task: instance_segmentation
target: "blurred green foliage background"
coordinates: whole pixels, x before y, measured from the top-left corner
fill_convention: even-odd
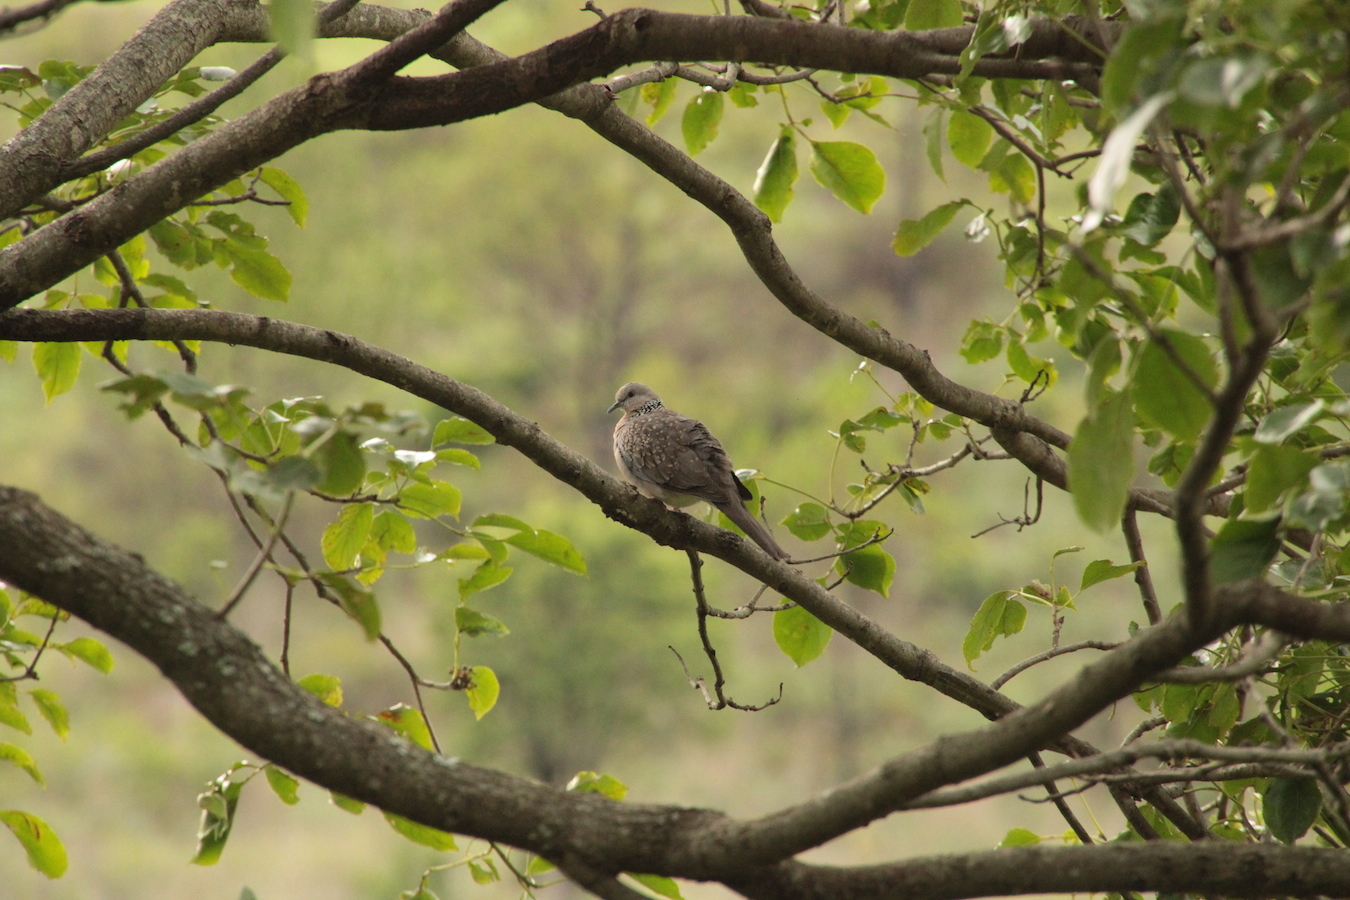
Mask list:
[[[714,216],[576,123],[535,107],[464,125],[405,134],[338,133],[300,147],[279,162],[310,195],[309,225],[300,231],[277,209],[248,211],[295,277],[288,306],[252,299],[211,266],[190,274],[189,284],[218,307],[260,313],[351,333],[484,389],[609,468],[610,419],[603,413],[619,383],[648,382],[673,408],[705,420],[739,465],[818,494],[828,491],[837,424],[886,400],[866,377],[852,377],[859,361],[790,316],[759,284]],[[479,604],[513,633],[469,644],[465,661],[493,665],[504,685],[498,708],[477,724],[459,694],[432,694],[429,709],[445,752],[560,784],[583,768],[610,773],[630,786],[629,799],[713,806],[742,817],[763,814],[824,789],[944,732],[977,724],[975,714],[898,677],[842,639],[800,671],[773,644],[768,616],[712,625],[733,698],[759,704],[783,689],[783,703],[759,713],[708,712],[667,645],[703,673],[685,557],[617,524],[508,450],[482,447],[483,472],[457,471],[466,520],[495,510],[566,535],[588,559],[586,580],[529,560]],[[117,670],[107,678],[51,658],[41,673],[72,709],[70,741],[36,730],[30,745],[50,784],[41,791],[16,769],[0,770],[0,802],[38,812],[59,831],[72,857],[68,875],[52,883],[26,866],[17,843],[0,841],[5,897],[92,900],[173,897],[233,900],[247,884],[262,898],[392,898],[442,857],[401,840],[373,812],[354,818],[308,786],[288,809],[260,784],[245,791],[237,826],[221,862],[209,870],[191,866],[201,786],[242,756],[140,659],[115,647]],[[211,605],[225,597],[252,553],[211,472],[189,460],[150,415],[128,425],[96,384],[114,374],[89,355],[79,387],[45,408],[25,351],[0,373],[0,475],[151,562]],[[805,177],[777,237],[801,276],[831,302],[930,351],[946,373],[988,390],[1003,381],[997,361],[971,370],[954,351],[969,319],[1007,310],[993,247],[966,242],[958,227],[915,259],[897,259],[888,248],[895,225],[961,193],[991,202],[980,177],[949,164],[946,185],[929,170],[913,107],[890,99],[878,109],[894,130],[855,117],[842,130],[876,149],[890,186],[872,216],[859,216]],[[899,563],[890,599],[844,587],[841,594],[897,633],[956,666],[970,616],[989,592],[1047,578],[1051,552],[1087,540],[1089,551],[1058,560],[1060,578],[1073,585],[1089,559],[1126,556],[1117,539],[1053,533],[1048,522],[1076,522],[1067,498],[1047,491],[1045,525],[969,536],[1023,509],[1024,476],[1008,463],[970,461],[935,479],[921,519],[896,498],[882,511],[898,530],[887,546]],[[1015,824],[1049,836],[1065,830],[1050,808],[1007,800],[975,815],[961,808],[895,817],[812,854],[812,858],[855,862],[993,845]],[[350,710],[372,712],[412,699],[402,669],[336,611],[299,590],[291,671],[340,675]],[[441,412],[337,369],[246,349],[208,347],[201,374],[211,382],[249,385],[256,402],[320,394],[336,405],[375,400],[437,419]],[[379,585],[387,632],[427,677],[440,678],[449,662],[456,574],[440,567],[390,575]],[[77,5],[45,29],[5,44],[4,64],[35,66],[47,57],[97,63],[155,11],[152,3]],[[483,21],[476,36],[515,53],[591,24],[576,5],[515,0]],[[698,160],[746,193],[777,129],[772,109],[728,113],[718,139]],[[310,61],[288,61],[225,113],[360,57],[373,44],[321,42]],[[1096,589],[1063,637],[1141,617],[1127,579]],[[280,586],[262,578],[235,617],[272,653],[280,646]],[[1034,608],[1027,630],[977,662],[984,678],[1049,645],[1046,611]],[[713,604],[729,609],[750,599],[750,582],[714,560],[704,567]],[[1075,656],[1030,671],[1008,689],[1024,701],[1078,664]],[[440,897],[506,897],[454,870],[431,881]],[[1066,428],[1078,419],[1077,390],[1048,393],[1036,413]],[[868,463],[904,462],[907,436],[899,427],[868,445]],[[313,548],[334,508],[309,502],[291,520]],[[206,52],[198,63],[242,67],[265,48],[229,45]],[[696,88],[682,83],[673,112],[655,128],[678,143],[679,111]],[[777,523],[801,498],[770,485],[768,515]],[[916,465],[953,453],[955,443],[919,447]],[[852,477],[858,457],[842,454],[835,489]],[[723,896],[722,890],[688,885],[686,897]],[[705,12],[707,3],[661,6]]]

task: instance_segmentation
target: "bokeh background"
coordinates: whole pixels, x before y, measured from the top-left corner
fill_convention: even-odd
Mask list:
[[[718,219],[577,123],[532,106],[473,123],[412,133],[325,135],[278,161],[307,190],[312,212],[303,231],[276,208],[247,211],[294,275],[293,298],[284,306],[251,298],[212,268],[185,277],[212,304],[348,332],[482,388],[610,468],[608,405],[621,382],[647,381],[676,409],[705,420],[738,464],[818,496],[841,491],[860,470],[828,432],[887,399],[857,368],[860,360],[793,318],[758,284]],[[629,800],[710,806],[749,818],[804,799],[946,732],[978,726],[979,716],[891,671],[841,639],[800,670],[774,646],[769,616],[711,626],[735,699],[759,704],[783,687],[783,702],[760,713],[710,712],[688,684],[670,645],[703,674],[685,557],[615,523],[509,450],[482,447],[483,470],[448,473],[465,492],[464,518],[501,511],[568,536],[588,560],[584,580],[523,557],[511,579],[475,602],[511,628],[510,636],[468,643],[465,661],[493,665],[503,681],[498,708],[476,723],[461,695],[431,693],[428,707],[445,752],[560,785],[581,769],[607,772],[629,785]],[[16,767],[0,767],[0,807],[32,810],[58,830],[72,858],[67,876],[51,882],[27,867],[17,843],[0,835],[0,895],[17,898],[234,900],[247,885],[263,900],[393,898],[416,885],[424,868],[453,860],[400,839],[373,810],[353,817],[304,785],[299,806],[285,808],[260,780],[245,790],[233,835],[218,866],[191,866],[202,786],[246,753],[207,724],[141,659],[114,644],[118,668],[106,678],[55,656],[43,660],[42,686],[59,691],[71,708],[72,735],[62,743],[36,718],[33,736],[3,734],[34,754],[49,784],[40,790]],[[1012,310],[993,240],[971,244],[961,233],[973,210],[921,255],[900,260],[888,248],[897,223],[961,195],[993,208],[1007,202],[949,157],[943,182],[924,156],[924,111],[894,98],[877,107],[892,129],[855,117],[836,133],[803,93],[792,102],[814,138],[859,140],[873,147],[888,170],[888,190],[871,216],[856,214],[803,174],[778,239],[803,279],[831,302],[928,350],[944,371],[978,388],[1016,394],[998,361],[970,368],[956,352],[968,320]],[[25,349],[0,372],[0,480],[29,489],[99,534],[139,553],[209,604],[220,603],[252,551],[212,475],[181,452],[152,415],[128,424],[98,385],[116,374],[89,354],[77,389],[46,406]],[[934,479],[921,517],[895,498],[880,511],[898,530],[887,546],[899,564],[889,599],[844,587],[841,595],[900,635],[958,666],[969,618],[988,593],[1051,577],[1050,556],[1061,546],[1087,547],[1056,562],[1055,577],[1073,587],[1088,560],[1127,557],[1119,538],[1085,533],[1065,497],[1048,488],[1040,524],[971,535],[1023,510],[1026,474],[1009,462],[969,462]],[[807,855],[807,859],[852,863],[992,847],[1015,825],[1057,840],[1067,828],[1050,807],[1012,799],[970,807],[895,816]],[[351,711],[369,713],[412,699],[401,667],[335,610],[298,591],[292,671],[339,675]],[[340,370],[245,348],[207,347],[202,376],[249,387],[256,404],[320,394],[336,406],[375,400],[437,420],[443,411]],[[457,572],[435,567],[388,575],[379,585],[387,632],[427,677],[442,677],[450,657]],[[0,64],[33,66],[50,57],[96,64],[155,12],[157,3],[78,4],[42,30],[0,44]],[[776,98],[748,111],[728,106],[719,137],[698,160],[747,194],[782,117]],[[517,53],[592,24],[576,4],[513,0],[473,29],[487,43]],[[1119,636],[1142,615],[1127,579],[1095,588],[1065,624],[1062,641]],[[308,60],[290,60],[225,110],[227,116],[370,51],[374,44],[348,40],[320,44]],[[263,577],[234,616],[270,652],[279,649],[281,590]],[[1026,630],[976,662],[985,679],[1050,644],[1048,611],[1033,607]],[[1071,430],[1081,409],[1072,361],[1055,353],[1065,375],[1035,412]],[[727,609],[748,601],[754,586],[715,559],[704,566],[712,603]],[[1007,688],[1027,702],[1074,670],[1081,654],[1031,669]],[[440,897],[517,897],[514,886],[478,887],[461,867],[431,877]],[[333,507],[312,501],[297,508],[292,530],[311,549]],[[872,435],[865,459],[875,467],[905,460],[907,434]],[[1133,706],[1088,727],[1089,738],[1113,744],[1139,718]],[[1171,590],[1165,524],[1144,523],[1165,598]],[[1077,806],[1088,828],[1118,831],[1115,809],[1093,794]],[[212,47],[197,63],[243,68],[264,46]],[[767,486],[769,517],[776,523],[802,499],[787,488]],[[680,111],[696,89],[686,83],[657,131],[678,144]],[[164,350],[138,348],[132,362],[150,369],[175,364]],[[956,442],[918,447],[916,465],[955,452]],[[727,897],[722,888],[685,884],[685,897]],[[418,535],[428,547],[445,546],[447,534],[429,527]],[[708,4],[668,2],[662,8],[708,13]],[[896,376],[876,372],[887,391],[906,389]],[[74,621],[59,630],[64,640],[83,633]]]

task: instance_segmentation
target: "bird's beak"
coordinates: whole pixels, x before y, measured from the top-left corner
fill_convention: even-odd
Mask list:
[[[612,412],[619,408],[622,402],[616,400],[607,410],[607,414]]]

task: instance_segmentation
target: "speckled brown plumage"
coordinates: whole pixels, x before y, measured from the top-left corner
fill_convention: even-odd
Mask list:
[[[723,513],[770,555],[778,559],[787,559],[788,555],[776,542],[768,529],[745,508],[742,501],[750,499],[752,494],[736,476],[723,447],[702,423],[667,408],[650,388],[638,383],[629,383],[620,388],[609,411],[622,408],[624,414],[614,430],[614,454],[620,473],[643,494],[675,507],[684,507],[699,501],[708,502]]]

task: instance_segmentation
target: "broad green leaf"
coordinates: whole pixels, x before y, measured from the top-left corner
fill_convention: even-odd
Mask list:
[[[50,403],[55,397],[70,390],[77,380],[80,368],[82,349],[79,343],[63,343],[41,342],[34,345],[32,358],[35,369],[42,381],[46,402]]]
[[[458,516],[461,506],[462,494],[460,490],[447,482],[435,480],[430,483],[414,482],[403,489],[398,496],[399,507],[411,514],[424,518],[433,519],[443,515]]]
[[[354,567],[361,551],[369,539],[374,519],[374,504],[370,503],[346,504],[340,512],[336,520],[326,527],[321,538],[321,549],[325,561],[334,571],[344,571]]]
[[[628,790],[626,785],[616,778],[607,774],[600,774],[593,771],[580,771],[565,785],[565,790],[597,793],[616,801],[624,801]]]
[[[267,484],[279,491],[303,491],[314,487],[323,476],[319,468],[312,460],[298,456],[290,456],[282,458],[268,467],[264,479]]]
[[[1018,336],[1010,338],[1007,349],[1006,357],[1013,374],[1029,384],[1039,380],[1053,386],[1057,380],[1057,369],[1052,361],[1030,355],[1027,351],[1023,340]]]
[[[1101,559],[1090,562],[1083,572],[1080,588],[1080,592],[1096,584],[1123,576],[1132,572],[1141,566],[1142,562],[1133,563],[1122,565],[1115,565],[1108,559]]]
[[[1321,414],[1324,405],[1321,400],[1315,399],[1307,402],[1296,403],[1278,407],[1270,412],[1261,422],[1253,435],[1254,440],[1263,444],[1279,444],[1311,423]]]
[[[466,691],[470,707],[477,719],[481,720],[495,705],[499,696],[500,688],[497,677],[492,669],[486,666],[479,665],[472,667],[472,676],[473,684]]]
[[[426,750],[434,750],[434,742],[425,719],[419,710],[401,703],[374,715],[375,720],[390,728],[398,734]]]
[[[804,502],[780,522],[795,536],[804,541],[818,540],[831,532],[828,512],[823,505],[813,502]]]
[[[513,571],[511,567],[499,565],[495,560],[489,559],[478,566],[470,576],[459,580],[459,591],[461,600],[465,599],[472,594],[486,590],[503,582],[509,578]]]
[[[1210,548],[1210,573],[1216,586],[1231,582],[1264,575],[1279,550],[1280,541],[1278,535],[1280,522],[1278,518],[1261,519],[1235,519],[1226,521],[1212,541]]]
[[[848,581],[887,597],[895,571],[895,559],[879,545],[872,544],[846,554],[838,560],[838,566]]]
[[[495,527],[512,529],[518,531],[533,531],[532,526],[520,519],[509,515],[497,513],[491,513],[477,517],[473,523],[473,528],[486,527]]]
[[[494,444],[496,439],[479,425],[461,417],[455,416],[438,422],[433,433],[432,447],[437,447],[443,444],[452,443],[475,445]]]
[[[1196,60],[1184,69],[1178,83],[1178,90],[1181,97],[1200,106],[1237,108],[1247,93],[1261,83],[1270,67],[1270,63],[1263,57],[1255,54],[1212,56]]]
[[[110,673],[114,665],[114,660],[112,655],[105,645],[96,639],[89,637],[81,637],[59,646],[60,651],[71,657],[81,660],[104,674]]]
[[[232,829],[234,817],[243,783],[230,781],[224,776],[213,783],[211,789],[198,796],[198,804],[202,811],[198,834],[197,849],[191,863],[204,866],[214,865],[219,859]]]
[[[1141,193],[1133,198],[1123,218],[1123,235],[1147,247],[1154,246],[1170,233],[1179,220],[1181,206],[1178,194],[1168,181],[1155,194]]]
[[[1035,197],[1037,181],[1035,171],[1026,158],[1021,153],[1011,153],[1004,157],[998,166],[989,172],[989,186],[992,192],[1009,194],[1016,201],[1025,205],[1030,205]]]
[[[407,554],[416,552],[417,544],[415,530],[407,518],[393,510],[386,509],[375,517],[370,532],[370,540],[384,550]]]
[[[0,340],[0,358],[8,363],[12,363],[17,356],[18,342],[10,340]]]
[[[456,607],[455,616],[456,625],[458,633],[473,637],[486,635],[495,636],[508,634],[509,630],[503,623],[496,619],[464,606]]]
[[[481,462],[475,454],[461,448],[448,448],[436,450],[436,458],[438,462],[465,466],[475,469],[481,469]]]
[[[970,323],[962,341],[961,353],[968,363],[974,364],[995,358],[1002,350],[1006,329],[1002,326],[986,320],[977,320]]]
[[[269,12],[271,36],[276,40],[281,50],[288,54],[308,54],[315,35],[316,23],[315,6],[307,0],[270,0],[268,8]]]
[[[651,104],[653,108],[646,118],[648,126],[656,124],[666,113],[673,102],[675,95],[677,80],[673,77],[657,82],[652,82],[645,84],[641,87],[641,98],[643,102]]]
[[[860,212],[868,214],[885,189],[885,174],[872,151],[863,145],[850,142],[812,142],[810,169],[817,182],[829,189],[841,200]]]
[[[1275,504],[1286,490],[1300,483],[1320,461],[1317,453],[1281,445],[1263,445],[1258,448],[1250,460],[1244,494],[1245,510],[1250,513],[1263,512]]]
[[[273,764],[269,764],[263,767],[268,784],[281,801],[287,805],[294,805],[299,802],[298,791],[299,781]]]
[[[354,815],[360,815],[364,810],[365,804],[354,799],[338,793],[330,791],[329,796],[330,802],[336,807]]]
[[[0,763],[10,763],[22,769],[39,785],[45,786],[45,781],[31,755],[17,746],[6,742],[0,742]]]
[[[1208,422],[1214,409],[1209,400],[1157,341],[1150,340],[1140,353],[1133,380],[1136,408],[1141,416],[1182,440],[1192,440],[1198,436]],[[1217,383],[1217,369],[1207,345],[1198,337],[1178,331],[1167,331],[1162,334],[1178,355],[1208,389]]]
[[[939,108],[934,110],[923,126],[926,154],[931,168],[938,177],[945,182],[942,151],[945,133],[944,125],[946,114],[946,109]]]
[[[1109,135],[1103,147],[1096,170],[1089,180],[1088,189],[1090,209],[1081,226],[1085,234],[1094,230],[1113,209],[1115,196],[1127,179],[1137,143],[1143,132],[1153,120],[1172,100],[1171,91],[1151,97],[1120,123]]]
[[[973,618],[968,633],[963,641],[962,650],[968,665],[991,648],[996,638],[1017,634],[1022,630],[1026,619],[1026,606],[1009,591],[999,591],[986,598]]]
[[[920,31],[961,26],[963,20],[963,12],[959,0],[911,0],[907,8],[904,22],[906,31]]]
[[[335,707],[341,707],[343,700],[343,693],[340,678],[336,676],[317,673],[303,677],[296,682],[297,686],[321,699],[325,704]]]
[[[1104,532],[1116,527],[1122,516],[1135,469],[1133,455],[1133,414],[1130,390],[1116,392],[1104,387],[1101,401],[1079,425],[1068,453],[1069,480],[1076,508],[1081,519],[1094,530]]]
[[[627,873],[633,879],[658,895],[676,900],[683,900],[677,883],[671,878],[664,876],[647,874]]]
[[[418,844],[440,851],[456,850],[457,846],[453,835],[449,833],[417,823],[392,813],[383,812],[383,816],[393,829],[406,838]]]
[[[1316,781],[1312,779],[1273,778],[1263,794],[1263,808],[1266,824],[1272,836],[1284,844],[1292,844],[1305,834],[1316,820],[1321,811],[1322,797]]]
[[[533,529],[526,531],[522,531],[505,538],[505,542],[537,557],[579,575],[587,575],[587,569],[585,561],[568,539],[554,533],[540,529]]]
[[[958,210],[966,204],[962,201],[953,201],[935,208],[917,220],[901,220],[892,243],[892,249],[898,255],[904,257],[912,256],[932,243],[950,223]]]
[[[35,689],[28,692],[43,718],[47,721],[55,733],[64,741],[70,729],[68,712],[58,695],[50,690],[42,689]]]
[[[954,157],[960,162],[971,168],[977,168],[987,152],[994,136],[993,127],[984,119],[972,113],[958,110],[952,113],[948,121],[947,138]]]
[[[997,846],[1001,848],[1010,847],[1032,846],[1041,843],[1041,838],[1035,833],[1023,828],[1013,828],[1007,832],[1004,838]]]
[[[758,170],[753,188],[753,202],[774,222],[781,222],[784,213],[794,196],[794,186],[799,176],[796,152],[796,138],[794,130],[789,126],[784,126]]]
[[[338,497],[350,496],[360,489],[366,473],[366,462],[355,435],[345,431],[338,431],[320,446],[314,457],[322,473],[322,480],[315,486],[319,492]]]
[[[1316,466],[1309,474],[1309,489],[1298,496],[1289,505],[1287,519],[1291,527],[1304,527],[1316,531],[1325,529],[1344,514],[1347,500],[1350,496],[1350,466],[1343,462],[1333,462]]]
[[[307,219],[308,201],[302,188],[294,179],[282,170],[272,167],[262,167],[261,172],[261,180],[275,191],[280,198],[288,202],[287,211],[298,226],[303,227]]]
[[[533,876],[555,870],[556,866],[543,857],[533,856],[526,868],[526,875]]]
[[[821,655],[832,637],[833,630],[801,606],[794,607],[773,613],[773,636],[780,649],[800,668]]]
[[[0,819],[11,831],[24,847],[30,866],[51,879],[62,877],[68,866],[66,851],[55,832],[40,817],[18,810],[0,810]]]
[[[686,106],[681,123],[682,134],[689,155],[694,157],[716,138],[724,107],[723,93],[706,89],[699,92]]]
[[[28,735],[32,735],[32,728],[26,717],[16,705],[16,694],[12,684],[0,683],[0,723]]]
[[[371,641],[378,639],[381,633],[381,615],[375,594],[345,576],[334,573],[320,573],[321,580],[337,594],[341,609],[362,627],[367,639]]]
[[[229,251],[232,280],[249,293],[261,298],[278,301],[288,300],[293,277],[276,256],[265,251],[232,246]]]

